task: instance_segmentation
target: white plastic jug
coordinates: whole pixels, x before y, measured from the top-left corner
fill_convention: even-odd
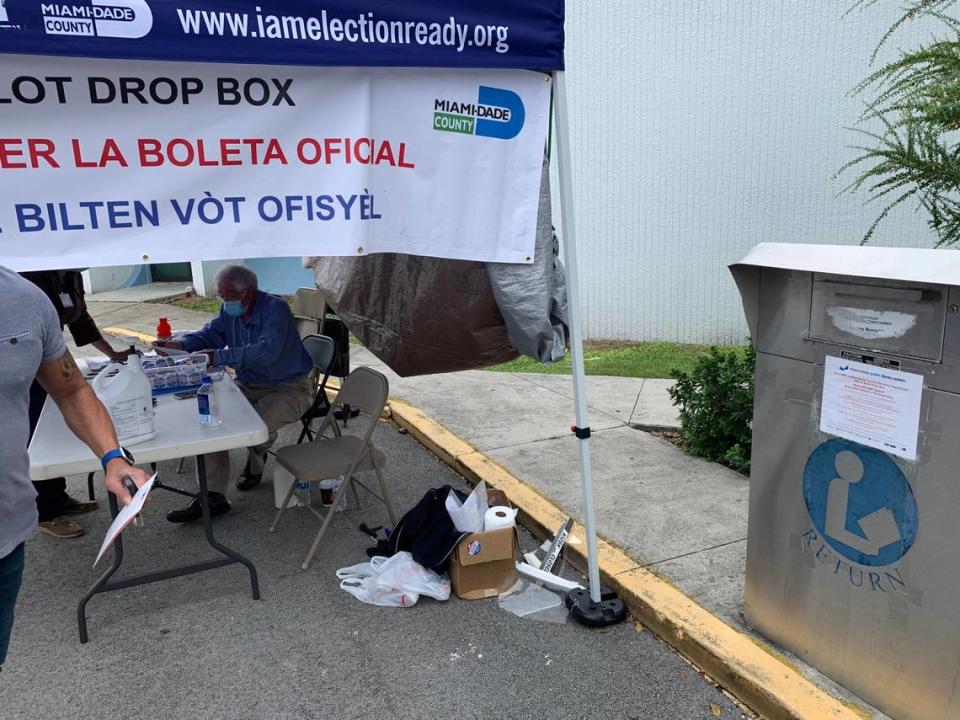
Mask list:
[[[151,384],[143,370],[140,355],[133,354],[128,357],[126,364],[114,363],[106,367],[96,376],[91,384],[94,391],[110,413],[120,442],[128,446],[147,441],[155,437]],[[116,370],[116,375],[109,376]]]

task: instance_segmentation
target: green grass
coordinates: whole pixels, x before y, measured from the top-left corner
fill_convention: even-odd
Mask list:
[[[164,303],[187,309],[206,312],[212,314],[218,313],[221,305],[220,300],[214,297],[190,296],[186,297],[171,298]]]
[[[698,357],[707,353],[709,346],[701,345],[656,342],[652,343],[619,344],[589,341],[584,349],[584,362],[587,375],[599,375],[653,378],[669,378],[672,370],[690,370]],[[563,360],[546,366],[525,356],[487,369],[492,371],[552,374],[571,374],[571,356],[569,350]]]

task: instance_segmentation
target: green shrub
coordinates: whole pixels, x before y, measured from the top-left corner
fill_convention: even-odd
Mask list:
[[[672,376],[678,381],[669,392],[673,402],[679,408],[681,444],[689,453],[726,465],[744,474],[749,474],[750,463],[754,386],[755,350],[752,344],[744,348],[727,348],[711,347],[708,354],[698,359],[691,371],[673,371]]]

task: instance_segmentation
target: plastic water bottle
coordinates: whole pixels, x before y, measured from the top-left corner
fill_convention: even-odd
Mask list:
[[[202,384],[197,393],[199,417],[200,424],[206,426],[215,426],[221,424],[222,420],[220,414],[216,387],[210,376],[204,375],[201,380]]]
[[[298,480],[296,492],[303,506],[307,506],[311,504],[310,491],[310,486],[312,484],[308,481]]]

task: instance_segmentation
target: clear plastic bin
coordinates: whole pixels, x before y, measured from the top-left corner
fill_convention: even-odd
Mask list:
[[[141,364],[145,371],[161,368],[169,368],[175,366],[175,360],[171,357],[158,356],[154,357],[148,357],[142,358]]]
[[[192,366],[197,366],[202,365],[206,367],[208,363],[208,356],[204,353],[191,353],[191,354],[174,358],[174,362],[177,367]]]
[[[160,367],[158,368],[149,368],[144,371],[154,390],[162,390],[176,387],[180,384],[179,379],[180,374],[178,368],[168,367]]]
[[[191,353],[190,355],[177,357],[175,359],[175,366],[178,372],[178,384],[181,386],[193,386],[201,384],[203,376],[206,372],[208,361],[208,356],[204,353]]]

